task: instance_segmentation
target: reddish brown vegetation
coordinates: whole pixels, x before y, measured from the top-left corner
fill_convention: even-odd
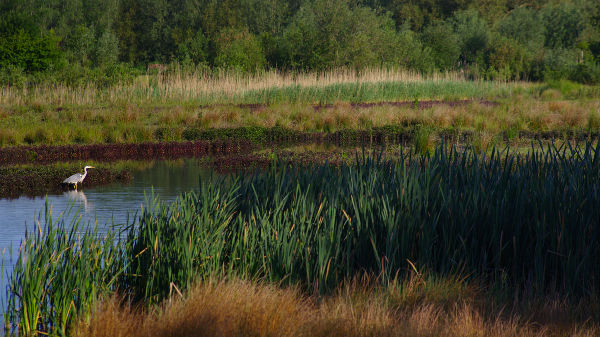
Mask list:
[[[334,296],[326,297],[306,296],[296,289],[283,289],[275,286],[243,281],[211,282],[200,285],[186,294],[184,299],[175,298],[169,301],[160,309],[149,313],[139,309],[122,308],[116,299],[108,300],[98,307],[88,322],[81,321],[74,329],[74,335],[94,337],[107,336],[190,336],[392,336],[415,337],[443,336],[456,337],[498,337],[593,336],[600,332],[596,326],[571,321],[561,322],[536,321],[500,310],[490,311],[477,304],[474,298],[464,293],[459,294],[457,299],[444,303],[423,297],[417,303],[411,304],[385,292],[374,289],[345,288]],[[414,297],[419,293],[409,286],[402,296]],[[548,314],[548,308],[535,309],[537,314]]]
[[[45,145],[37,146],[24,146],[0,148],[0,166],[14,165],[28,163],[48,163],[62,161],[83,161],[87,160],[102,161],[129,160],[170,159],[184,157],[196,157],[232,153],[247,152],[251,147],[248,142],[240,141],[231,142],[221,141],[195,141],[191,142],[148,143],[136,144],[106,144],[49,146]]]

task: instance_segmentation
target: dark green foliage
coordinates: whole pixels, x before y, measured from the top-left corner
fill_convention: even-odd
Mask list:
[[[578,83],[589,84],[600,84],[600,63],[582,63],[573,66],[567,78]]]
[[[4,82],[22,85],[60,78],[60,75],[47,75],[40,72],[59,72],[66,68],[79,66],[87,69],[78,73],[95,74],[93,68],[106,69],[121,61],[142,70],[150,64],[179,63],[185,71],[214,68],[227,68],[250,72],[269,67],[294,71],[323,71],[341,67],[357,69],[400,67],[420,72],[459,70],[474,78],[543,80],[547,78],[568,78],[585,83],[596,83],[593,63],[599,61],[600,19],[600,5],[594,0],[517,2],[505,0],[474,1],[414,0],[305,0],[211,0],[201,1],[179,0],[72,0],[68,1],[4,0],[0,6],[0,76]],[[28,74],[35,73],[36,80],[19,81],[18,68]]]
[[[518,79],[525,79],[530,78],[529,70],[533,57],[530,52],[520,43],[512,39],[500,35],[494,34],[491,39],[490,43],[485,52],[485,62],[488,66],[487,77],[495,79],[509,80]]]
[[[178,31],[179,34],[176,39],[177,41],[177,51],[176,53],[178,61],[184,64],[189,63],[197,65],[208,61],[208,41],[200,29],[195,32],[189,29],[184,31]]]
[[[378,15],[371,9],[363,7],[352,8],[345,0],[328,1],[317,0],[312,3],[309,2],[298,11],[283,34],[282,47],[285,53],[284,60],[291,68],[306,70],[322,70],[346,66],[360,69],[369,66],[378,66],[394,64],[398,61],[398,54],[402,47],[392,19],[388,16]]]
[[[582,16],[578,10],[574,5],[564,3],[559,5],[546,7],[542,12],[545,25],[545,33],[546,37],[545,42],[546,46],[552,48],[571,48],[575,43],[584,26]]]
[[[408,29],[404,29],[398,33],[398,44],[396,57],[398,58],[398,65],[407,69],[413,69],[422,72],[428,72],[436,68],[436,62],[433,55],[429,52],[432,50],[424,46],[422,42],[414,32]],[[441,66],[440,69],[444,69]]]
[[[10,36],[0,37],[0,67],[4,67],[11,66],[21,68],[28,72],[44,71],[57,61],[61,54],[58,48],[58,38],[51,32],[44,35],[36,36],[32,36],[24,30],[20,30]]]
[[[23,15],[17,14],[10,14],[0,19],[0,68],[11,66],[22,69],[27,72],[44,71],[56,63],[61,55],[61,53],[58,47],[59,39],[52,30],[46,33],[42,33],[31,19]]]
[[[510,12],[498,25],[498,32],[507,37],[515,40],[515,41],[532,49],[536,48],[540,48],[544,45],[546,28],[545,27],[542,15],[536,10],[526,7],[519,7]]]
[[[118,40],[111,30],[107,30],[98,38],[95,54],[95,64],[101,67],[105,67],[110,66],[116,63],[119,54],[118,45]]]
[[[457,12],[449,21],[453,28],[456,34],[460,48],[461,54],[461,60],[466,63],[473,63],[488,45],[489,41],[490,33],[488,26],[484,19],[480,17],[478,13],[472,10]]]
[[[600,40],[598,40],[591,42],[589,45],[589,49],[592,54],[596,60],[600,61]]]
[[[422,37],[424,45],[428,48],[430,54],[437,68],[441,70],[447,70],[457,68],[461,50],[459,43],[459,37],[454,32],[451,26],[446,23],[437,23],[426,28]]]

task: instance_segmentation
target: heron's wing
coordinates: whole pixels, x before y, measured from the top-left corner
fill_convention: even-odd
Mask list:
[[[63,183],[74,183],[79,182],[82,175],[83,174],[77,173],[69,177],[64,180]]]

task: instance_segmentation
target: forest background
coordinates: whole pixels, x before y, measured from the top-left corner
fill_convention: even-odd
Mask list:
[[[422,73],[457,71],[472,79],[523,80],[536,81],[566,79],[587,84],[600,84],[600,2],[593,0],[554,1],[550,0],[423,0],[173,0],[47,0],[3,0],[0,5],[0,85],[25,87],[42,83],[57,83],[77,86],[92,83],[100,87],[131,80],[148,71],[160,71],[167,65],[186,71],[222,71],[257,72],[272,69],[288,72],[317,72],[340,68],[360,69],[371,68],[402,68]]]

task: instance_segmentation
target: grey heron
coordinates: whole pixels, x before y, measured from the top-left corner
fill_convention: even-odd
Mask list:
[[[91,168],[95,168],[92,166],[85,166],[84,168],[84,172],[83,174],[79,173],[74,174],[63,181],[63,184],[66,184],[70,186],[73,185],[75,186],[75,190],[77,190],[77,184],[82,182],[86,176],[87,174],[87,169]]]

